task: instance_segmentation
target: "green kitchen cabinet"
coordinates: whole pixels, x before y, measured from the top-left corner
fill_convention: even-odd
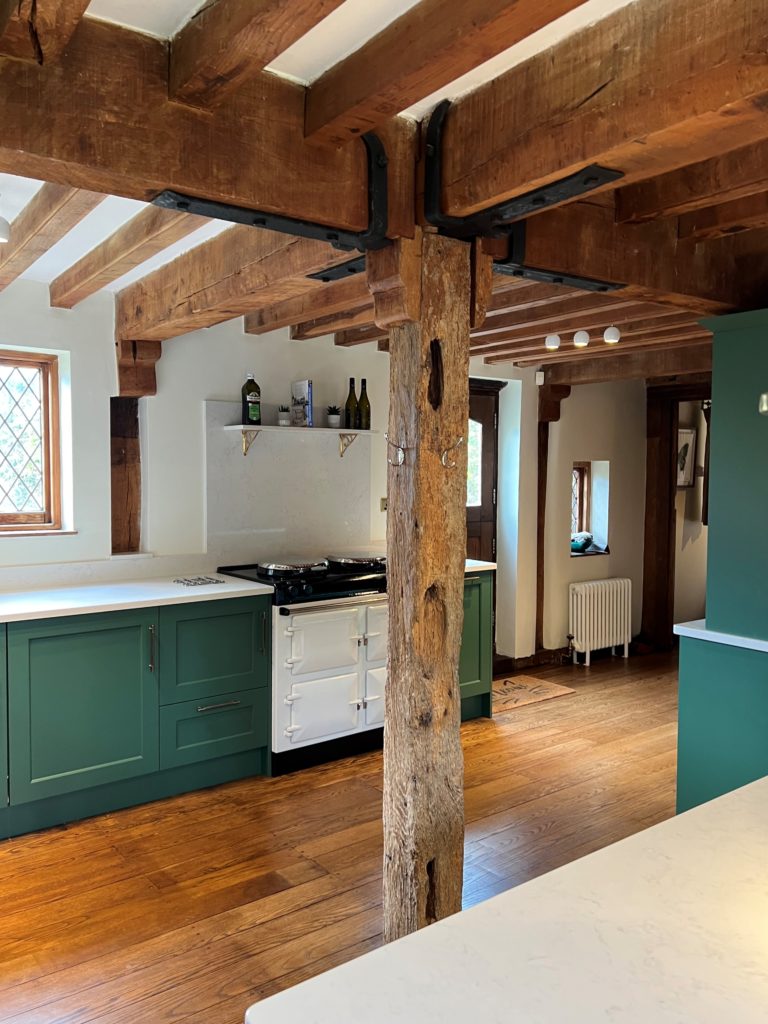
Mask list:
[[[11,805],[42,799],[132,778],[158,770],[158,704],[154,645],[157,626],[157,609],[140,609],[8,624],[8,688],[10,795]]]
[[[268,695],[262,688],[243,691],[219,695],[204,701],[197,700],[167,705],[160,708],[160,769],[173,768],[269,746],[271,718]]]
[[[474,576],[466,576],[464,588],[464,622],[459,667],[459,677],[463,719],[491,715],[492,660],[493,654],[493,573],[485,572]]]
[[[159,608],[159,662],[160,702],[161,706],[192,701],[208,702],[215,696],[253,688],[268,687],[270,679],[271,618],[271,598],[258,596],[165,606]]]
[[[8,733],[7,710],[8,705],[7,698],[7,628],[4,623],[0,627],[0,808],[6,807],[9,802],[8,771]]]

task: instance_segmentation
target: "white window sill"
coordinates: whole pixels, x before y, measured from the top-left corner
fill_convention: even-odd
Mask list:
[[[576,557],[576,558],[597,556],[604,555],[610,555],[610,551],[608,548],[602,549],[593,547],[582,552],[577,552],[571,551],[570,553],[571,557]]]
[[[70,536],[77,535],[79,531],[73,530],[48,530],[44,529],[38,530],[4,530],[0,529],[0,538],[12,538],[49,537]]]

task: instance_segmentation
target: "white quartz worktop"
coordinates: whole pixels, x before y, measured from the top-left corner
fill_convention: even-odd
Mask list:
[[[486,1024],[714,1024],[764,1024],[768,1017],[768,779],[764,779],[541,877],[406,938],[251,1007],[246,1014],[246,1024],[331,1024],[358,1019],[368,1024],[463,1024],[475,1019]]]
[[[0,623],[121,610],[220,599],[272,594],[272,587],[257,583],[236,580],[216,573],[206,575],[227,581],[219,584],[208,584],[188,587],[174,582],[172,577],[155,578],[81,586],[63,587],[10,592],[0,592]]]
[[[706,625],[706,620],[702,619],[675,625],[674,632],[679,636],[764,652],[768,652],[768,640],[765,640],[726,633],[714,630],[708,629]]]
[[[466,559],[465,564],[465,573],[492,571],[496,569],[497,567],[496,563],[470,559]]]

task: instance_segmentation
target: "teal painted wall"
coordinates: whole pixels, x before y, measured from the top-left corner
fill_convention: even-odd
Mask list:
[[[758,415],[758,395],[768,390],[768,310],[710,319],[705,323],[714,333],[712,411],[710,451],[710,518],[708,535],[707,624],[709,629],[768,640],[768,416]]]

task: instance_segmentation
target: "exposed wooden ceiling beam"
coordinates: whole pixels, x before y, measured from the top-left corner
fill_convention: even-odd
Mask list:
[[[608,300],[603,296],[584,293],[551,306],[548,304],[532,311],[524,309],[519,312],[515,310],[488,319],[482,327],[472,332],[473,341],[483,339],[491,343],[496,336],[514,329],[548,331],[549,327],[568,323],[571,317],[592,321],[596,317],[598,322],[604,322],[608,326],[612,316],[637,306],[637,302],[632,297],[624,298],[617,292],[613,298]]]
[[[734,272],[734,256],[729,247],[735,240],[719,239],[716,250],[708,246],[680,247],[676,221],[667,219],[641,224],[615,224],[612,208],[580,202],[537,214],[525,222],[524,263],[530,267],[625,285],[616,296],[676,305],[706,316],[739,309],[745,294],[742,283]]]
[[[85,17],[59,62],[39,69],[18,61],[0,61],[0,95],[2,99],[2,132],[0,136],[0,171],[146,200],[165,189],[350,230],[362,230],[368,225],[368,177],[363,143],[336,150],[306,144],[303,138],[304,88],[266,72],[239,88],[214,114],[168,99],[168,56],[165,42],[94,19]],[[389,227],[392,235],[413,235],[415,126],[401,119],[384,126],[381,133],[389,158]]]
[[[103,195],[65,186],[46,183],[33,197],[12,223],[9,242],[0,246],[0,289],[5,288],[33,264],[76,225],[104,199]]]
[[[179,101],[200,106],[214,106],[261,72],[269,63],[338,7],[343,0],[265,0],[217,0],[207,4],[183,26],[171,43],[169,95]]]
[[[680,215],[768,190],[768,140],[764,139],[752,144],[629,186],[616,190],[616,220],[626,223],[651,220],[664,216]]]
[[[0,55],[44,65],[56,62],[66,49],[91,0],[12,0],[0,4]]]
[[[304,294],[246,315],[244,323],[245,333],[260,335],[277,329],[311,320],[342,313],[357,308],[368,299],[370,295],[365,274],[358,274],[352,277],[326,284],[315,281],[307,281],[308,289]]]
[[[768,33],[768,5],[752,2],[723,5],[722,0],[658,0],[629,4],[457,100],[446,121],[443,154],[443,195],[446,212],[460,217],[574,173],[594,162],[626,172],[626,184],[765,139],[765,106],[768,99],[768,63],[761,58]]]
[[[207,218],[148,206],[53,281],[50,286],[50,302],[53,307],[71,308],[176,242],[208,223]]]
[[[696,242],[725,237],[740,232],[768,228],[768,193],[764,192],[699,210],[680,216],[678,224],[678,235],[681,240]]]
[[[353,328],[337,332],[334,336],[334,341],[337,346],[348,347],[373,341],[388,340],[388,331],[379,327],[375,324],[370,326]]]
[[[120,292],[117,299],[116,330],[118,339],[163,340],[229,320],[262,306],[300,295],[306,288],[305,276],[349,259],[348,253],[335,249],[329,244],[264,230],[236,226],[191,250]]]
[[[675,347],[683,347],[711,341],[711,333],[699,329],[680,330],[621,343],[620,349],[602,344],[598,347],[590,346],[589,350],[571,348],[554,352],[545,352],[540,355],[521,358],[515,354],[501,355],[486,357],[484,362],[491,363],[512,361],[521,366],[543,366],[554,363],[577,361],[587,358],[598,360],[614,358],[622,352],[659,349],[664,350]]]
[[[585,0],[543,0],[535,4],[504,0],[422,0],[372,39],[326,72],[308,90],[306,111],[306,136],[314,141],[340,145],[382,123],[581,4]]]
[[[661,351],[618,353],[612,359],[584,360],[580,362],[564,364],[555,364],[545,370],[547,383],[557,385],[576,385],[635,379],[653,379],[670,376],[686,376],[711,372],[712,366],[712,344],[701,345]]]
[[[343,313],[326,316],[307,321],[296,325],[291,328],[290,335],[292,340],[306,340],[325,336],[354,328],[373,326],[374,307],[372,301],[358,308]]]

